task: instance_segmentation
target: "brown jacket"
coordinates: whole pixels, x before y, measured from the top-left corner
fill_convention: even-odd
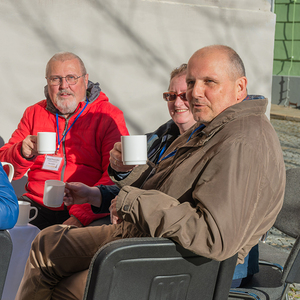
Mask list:
[[[259,239],[273,224],[282,205],[285,186],[285,167],[279,141],[277,135],[265,114],[267,99],[245,101],[228,108],[220,114],[202,131],[194,133],[189,142],[187,141],[192,131],[200,124],[197,124],[173,142],[166,152],[164,157],[177,148],[175,156],[165,159],[156,166],[155,174],[149,177],[149,171],[154,169],[152,164],[135,168],[125,180],[117,182],[122,188],[117,199],[117,209],[120,216],[126,221],[135,224],[139,231],[146,235],[171,238],[186,248],[200,255],[218,260],[223,260],[239,252],[238,262],[242,263],[244,258],[253,246],[258,243]],[[142,185],[142,189],[135,188]]]

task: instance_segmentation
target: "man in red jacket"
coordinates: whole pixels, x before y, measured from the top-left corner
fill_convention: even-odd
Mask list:
[[[101,90],[98,83],[93,83],[89,80],[84,64],[78,56],[70,52],[56,53],[49,61],[46,67],[47,86],[45,88],[45,99],[27,108],[17,128],[8,142],[0,150],[0,160],[12,163],[15,169],[15,180],[21,178],[28,170],[28,181],[26,185],[26,192],[21,198],[28,201],[39,210],[38,217],[30,223],[42,229],[51,225],[61,223],[69,225],[86,226],[103,215],[99,215],[93,213],[89,204],[79,205],[74,205],[67,209],[64,205],[58,208],[50,208],[43,205],[43,193],[45,180],[78,181],[90,186],[101,185],[109,185],[113,184],[107,173],[107,169],[109,162],[109,152],[113,147],[114,143],[120,141],[120,136],[128,134],[123,114],[119,109],[110,103],[107,97]],[[57,142],[57,152],[53,155],[39,155],[37,151],[37,132],[56,132]],[[57,170],[49,169],[48,164],[49,159],[57,161]]]

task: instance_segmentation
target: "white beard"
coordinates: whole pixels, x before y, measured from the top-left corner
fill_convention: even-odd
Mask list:
[[[73,113],[76,109],[78,105],[76,98],[74,96],[72,99],[64,100],[66,99],[61,99],[59,98],[61,97],[57,96],[54,104],[57,109],[63,114],[68,114]]]

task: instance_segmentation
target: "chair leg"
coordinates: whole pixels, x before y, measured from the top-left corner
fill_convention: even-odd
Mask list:
[[[286,283],[283,291],[281,295],[281,298],[279,299],[284,300],[289,300],[288,293],[288,289],[290,285],[291,284]]]
[[[230,290],[229,294],[229,298],[234,299],[234,298],[241,299],[241,298],[244,299],[249,299],[260,300],[260,299],[256,294],[243,291],[240,291]]]

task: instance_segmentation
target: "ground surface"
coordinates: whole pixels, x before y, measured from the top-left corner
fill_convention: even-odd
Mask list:
[[[285,164],[287,169],[298,167],[300,167],[300,122],[291,121],[276,119],[271,119],[271,122],[277,133],[282,147]],[[284,251],[290,252],[294,242],[294,239],[282,233],[276,229],[272,228],[269,233],[267,238],[266,243],[270,244],[275,247],[280,248]],[[289,295],[289,299],[293,300],[300,299],[300,284],[292,284],[290,288],[288,295]]]

